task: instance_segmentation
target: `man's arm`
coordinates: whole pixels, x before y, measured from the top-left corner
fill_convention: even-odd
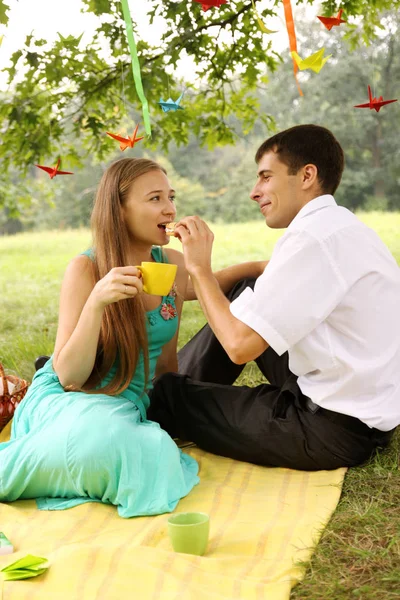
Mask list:
[[[224,294],[217,279],[212,273],[211,264],[211,255],[213,239],[213,234],[204,221],[196,217],[187,217],[178,223],[176,230],[182,243],[186,267],[190,275],[196,296],[199,301],[208,322],[214,333],[232,361],[238,364],[242,364],[256,358],[268,347],[268,343],[256,332],[230,313],[230,303]]]
[[[244,323],[232,315],[230,311],[230,303],[221,290],[217,280],[213,275],[211,271],[206,271],[198,270],[192,277],[195,292],[203,311],[212,330],[232,361],[237,364],[243,364],[255,359],[263,353],[269,344],[256,332]]]
[[[251,261],[230,266],[215,272],[213,274],[218,283],[220,288],[223,293],[227,292],[239,281],[246,278],[258,278],[263,272],[269,261]],[[185,300],[196,300],[197,297],[193,283],[190,277],[186,291]]]

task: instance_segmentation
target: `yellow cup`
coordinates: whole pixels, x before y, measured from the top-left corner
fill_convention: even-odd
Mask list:
[[[142,262],[140,266],[137,266],[142,275],[143,285],[143,291],[148,294],[165,296],[169,293],[175,280],[177,269],[177,265],[168,263],[146,262]]]

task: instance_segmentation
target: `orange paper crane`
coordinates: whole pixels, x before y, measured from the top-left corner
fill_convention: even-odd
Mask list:
[[[55,167],[50,167],[39,165],[34,165],[48,173],[50,175],[50,179],[52,179],[57,175],[71,175],[74,173],[70,172],[62,171],[58,170],[59,165],[60,167],[61,159],[59,158]]]
[[[201,4],[202,6],[202,10],[205,12],[213,7],[219,7],[224,4],[227,4],[227,0],[193,0],[196,2]]]
[[[336,17],[331,17],[317,16],[317,17],[329,31],[330,30],[335,26],[339,26],[342,23],[346,23],[346,21],[341,19],[341,16],[344,10],[340,9]]]
[[[138,131],[139,125],[136,125],[135,129],[133,133],[132,137],[127,136],[127,138],[108,132],[106,132],[109,136],[116,140],[120,142],[120,147],[121,151],[123,151],[128,148],[133,148],[137,142],[141,141],[144,137],[145,136],[140,137],[136,137]]]
[[[392,103],[397,101],[397,99],[387,100],[384,101],[382,95],[378,98],[373,98],[372,95],[370,86],[368,85],[369,102],[364,104],[356,105],[353,107],[360,108],[366,108],[375,109],[377,113],[378,112],[382,106]]]

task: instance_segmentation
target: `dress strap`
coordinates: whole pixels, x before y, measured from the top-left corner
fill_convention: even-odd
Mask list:
[[[165,263],[169,263],[168,258],[166,254],[161,246],[153,246],[151,254],[155,261],[158,262]]]
[[[84,251],[79,255],[84,255],[88,256],[94,263],[94,252],[93,248],[88,248],[88,249]]]

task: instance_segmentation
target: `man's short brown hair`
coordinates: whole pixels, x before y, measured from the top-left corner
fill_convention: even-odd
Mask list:
[[[331,131],[321,126],[309,124],[291,127],[267,139],[258,149],[255,158],[256,162],[259,163],[264,154],[271,151],[279,155],[279,160],[287,166],[290,175],[295,175],[305,164],[314,164],[317,168],[319,181],[322,193],[334,194],[340,182],[344,167],[344,155],[343,150]]]

